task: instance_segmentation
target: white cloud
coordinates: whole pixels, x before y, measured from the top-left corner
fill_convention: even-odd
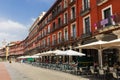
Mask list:
[[[2,42],[5,38],[7,42],[13,41],[22,40],[27,36],[28,31],[25,25],[21,24],[21,23],[10,20],[0,20],[0,43],[1,41],[0,46],[2,45]]]

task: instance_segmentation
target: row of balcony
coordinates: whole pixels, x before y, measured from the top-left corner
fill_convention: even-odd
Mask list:
[[[49,25],[49,21],[50,22],[53,20],[66,10],[66,8],[64,8],[60,7],[58,10],[54,11],[50,17],[48,18],[47,23],[43,25],[41,26],[40,27],[38,30],[39,31],[43,29],[45,25],[46,26],[48,23]],[[73,0],[70,4],[70,5],[75,4],[76,0]]]
[[[89,13],[91,9],[90,7],[90,3],[89,1],[88,5],[86,5],[82,6],[82,11],[81,9],[80,15],[83,16]],[[109,1],[110,0],[97,0],[97,5],[99,6]]]
[[[83,16],[89,13],[91,8],[90,7],[90,3],[89,1],[88,5],[86,5],[82,6],[82,11],[81,9],[80,15]],[[57,11],[53,11],[55,12],[51,14],[53,15],[49,18],[48,22],[51,22],[49,21],[53,20],[60,14],[64,11],[64,8],[60,7]],[[107,2],[108,1],[110,0],[97,0],[97,5],[102,5],[102,4]],[[70,2],[70,6],[72,4],[75,4],[76,0],[72,0],[72,2]],[[42,30],[40,29],[44,28],[45,25],[48,25],[46,24],[42,25],[39,30]]]
[[[67,25],[68,23],[69,22],[63,23],[63,21],[59,24],[54,26],[54,29],[52,26],[52,29],[48,32],[47,30],[46,33],[43,35],[38,36],[37,40],[40,40],[45,37],[49,34],[54,32],[54,31],[58,30],[63,27]]]
[[[40,48],[42,48],[53,47],[59,45],[64,45],[65,43],[69,43],[77,40],[77,38],[75,37],[71,37],[69,38],[60,38],[56,39],[51,42],[49,42],[40,46]]]
[[[111,15],[110,17],[107,18],[100,21],[98,23],[95,23],[94,27],[96,27],[97,28],[97,31],[101,31],[101,30],[104,30],[105,28],[110,28],[106,30],[110,30],[110,29],[113,29],[116,28],[117,25],[120,25],[120,14]],[[42,45],[41,48],[50,47],[50,46],[60,45],[61,44],[66,42],[70,42],[72,39],[73,41],[78,40],[76,38],[73,38],[71,37],[72,38],[64,39],[62,38],[62,39],[58,39],[51,42],[51,45]],[[81,35],[81,37],[79,37],[83,39],[83,38],[91,37],[92,36],[92,32],[88,32]],[[40,40],[41,38],[44,38],[44,37],[41,37],[39,39]],[[59,27],[58,27],[59,28]],[[56,28],[57,29],[57,28]],[[54,31],[54,30],[53,30]],[[50,43],[49,43],[50,44]],[[64,45],[64,44],[63,45]]]
[[[118,24],[119,23],[117,19],[114,19],[114,23],[111,18],[107,18],[109,19],[105,19],[95,24],[96,25],[95,28],[97,25],[97,30],[103,29],[105,27],[111,25],[115,24],[113,23]],[[60,25],[56,25],[55,28],[51,29],[50,32],[46,32],[46,34],[45,35],[41,36],[38,37],[37,40],[40,40],[46,36],[47,36],[48,33],[49,34],[55,31],[60,29],[62,27],[68,24],[68,23],[63,24],[63,21]],[[59,10],[58,10],[49,18],[48,22],[51,22],[49,21],[54,20],[58,15],[59,17],[59,14],[63,12],[65,9],[62,9],[62,7],[60,7]],[[91,8],[89,7],[91,6],[85,7],[83,5],[84,9],[82,9],[80,15],[83,16],[89,13]],[[92,36],[92,33],[90,32],[88,32],[83,34],[82,33],[81,38],[84,38]],[[97,4],[98,6],[108,1],[109,0],[97,0]],[[58,40],[55,40],[53,44],[53,41],[51,45],[54,45],[58,44],[60,42],[61,43],[66,41],[63,40],[58,42]],[[74,0],[70,3],[68,4],[70,5],[74,4],[76,0]],[[40,28],[39,32],[42,28],[44,28],[45,25],[47,25],[46,23],[44,26],[40,27]],[[76,18],[74,18],[69,21],[72,21]],[[41,47],[46,47],[46,45],[45,46],[42,45]],[[47,45],[47,46],[51,46],[49,45]]]

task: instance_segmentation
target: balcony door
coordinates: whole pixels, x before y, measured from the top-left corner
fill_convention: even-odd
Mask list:
[[[106,25],[105,23],[105,26],[108,26],[112,24],[111,17],[111,8],[107,8],[109,9],[105,9],[104,12],[104,19],[108,19],[106,20],[108,21]]]
[[[83,5],[84,3],[83,9],[85,10],[89,8],[89,0],[83,0]]]
[[[85,31],[86,35],[88,33],[90,33],[90,17],[88,17],[84,19],[85,27]]]

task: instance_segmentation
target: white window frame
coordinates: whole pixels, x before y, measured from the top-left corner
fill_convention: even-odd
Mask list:
[[[67,41],[68,39],[68,26],[64,28],[64,40],[65,38],[65,31],[67,28]]]
[[[109,7],[111,10],[111,15],[113,15],[112,10],[112,5],[110,5],[106,7],[101,10],[102,14],[102,19],[106,18],[104,16],[104,11],[108,9]]]
[[[60,43],[59,39],[59,37],[61,41],[62,40],[62,31],[59,31],[58,34],[58,43]],[[59,36],[59,32],[61,35],[61,36]]]
[[[77,26],[76,22],[75,22],[71,24],[71,37],[73,37],[73,25],[75,25],[76,29],[76,38],[77,36]]]
[[[46,27],[44,30],[44,35],[48,34],[46,32]]]
[[[65,24],[66,19],[65,14],[67,14],[67,19],[68,21],[68,14],[67,10],[64,14],[64,22]],[[69,21],[66,22],[67,23]]]
[[[72,9],[74,6],[75,10],[75,16],[76,18],[76,5],[73,5],[71,8],[71,19],[75,18],[73,17]]]
[[[64,8],[67,8],[68,6],[68,1],[66,0],[64,0]],[[67,3],[66,4],[66,2],[67,2]]]
[[[48,25],[48,33],[50,33],[50,25]]]
[[[56,45],[53,43],[55,43],[54,40],[55,40],[56,36],[56,34],[53,34],[52,37],[52,44]],[[54,37],[55,35],[55,38]]]
[[[50,35],[47,39],[47,44],[50,45]]]
[[[82,10],[84,10],[84,0],[82,0]],[[90,8],[90,0],[88,0],[88,5]]]
[[[85,20],[88,16],[90,20],[90,33],[91,31],[91,17],[89,13],[87,16],[83,17],[83,33],[85,34],[86,33],[85,30]]]

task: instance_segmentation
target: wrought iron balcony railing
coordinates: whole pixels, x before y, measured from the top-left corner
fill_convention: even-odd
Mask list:
[[[113,29],[117,27],[116,26],[120,25],[120,13],[118,14],[112,15],[109,17],[98,22],[94,24],[94,28],[95,26],[96,30],[100,31],[101,30],[105,31],[103,30],[107,28],[107,30]]]

